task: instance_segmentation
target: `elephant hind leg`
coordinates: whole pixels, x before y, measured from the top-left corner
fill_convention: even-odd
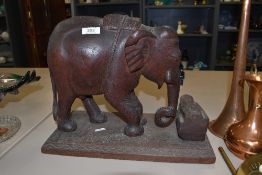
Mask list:
[[[86,97],[82,97],[81,99],[89,116],[90,122],[93,123],[103,123],[107,121],[107,117],[106,117],[105,113],[102,112],[98,106],[95,101],[94,101],[92,96],[84,96]]]
[[[58,92],[58,106],[57,117],[57,121],[58,129],[66,132],[70,132],[76,130],[77,126],[77,124],[70,118],[71,116],[71,109],[72,103],[73,103],[75,99],[74,97],[63,94],[59,94]]]

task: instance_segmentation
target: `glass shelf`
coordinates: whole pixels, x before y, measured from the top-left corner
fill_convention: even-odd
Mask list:
[[[215,6],[213,5],[192,5],[194,4],[190,5],[185,5],[187,4],[183,5],[178,4],[176,5],[164,5],[160,6],[150,5],[146,5],[145,8],[148,9],[166,9],[170,8],[168,9],[172,8],[171,9],[179,8],[183,9],[181,8],[215,8]]]
[[[242,2],[220,2],[220,5],[242,5]],[[251,5],[262,5],[262,2],[251,2]]]
[[[214,35],[210,34],[198,34],[190,33],[187,33],[183,34],[178,34],[178,37],[211,37]]]
[[[0,44],[10,44],[10,41],[8,41],[0,40]]]
[[[75,5],[78,6],[96,6],[105,5],[103,6],[108,5],[133,5],[131,4],[137,5],[135,4],[139,5],[139,1],[121,1],[117,2],[108,2],[92,3],[80,3]]]
[[[237,32],[235,33],[239,32],[239,29],[234,30],[236,29],[231,30],[221,29],[220,29],[217,31],[219,32],[232,33]],[[257,30],[253,29],[250,29],[249,32],[252,33],[262,33],[262,30],[261,29]]]

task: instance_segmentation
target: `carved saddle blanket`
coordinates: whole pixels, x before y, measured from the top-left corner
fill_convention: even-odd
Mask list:
[[[126,15],[113,14],[109,14],[109,15],[104,16],[103,21],[103,28],[109,30],[120,30],[118,29],[127,30],[133,30],[133,31],[138,29],[141,25],[141,20],[139,19],[140,18],[130,17]]]

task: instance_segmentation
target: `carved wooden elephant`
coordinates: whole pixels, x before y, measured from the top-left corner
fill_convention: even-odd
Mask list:
[[[157,111],[155,121],[158,126],[162,127],[167,126],[172,123],[175,117],[180,86],[179,76],[180,54],[178,39],[175,31],[169,27],[150,27],[142,25],[139,19],[126,16],[114,14],[110,14],[103,18],[93,17],[73,17],[62,22],[57,25],[50,38],[48,48],[48,66],[49,66],[54,98],[53,105],[53,115],[58,125],[58,129],[65,131],[72,131],[76,129],[76,123],[70,119],[71,106],[76,97],[81,99],[90,117],[90,122],[105,122],[106,118],[92,98],[92,95],[104,94],[106,99],[119,113],[121,117],[127,124],[123,132],[128,136],[137,136],[143,134],[144,130],[141,121],[143,110],[140,102],[134,92],[134,88],[138,85],[141,74],[148,79],[157,83],[160,88],[164,82],[167,83],[168,91],[168,107],[161,108]],[[92,31],[95,26],[97,31]]]

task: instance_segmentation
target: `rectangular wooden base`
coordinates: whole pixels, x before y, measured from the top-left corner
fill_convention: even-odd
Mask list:
[[[76,131],[72,132],[64,132],[57,130],[52,134],[44,144],[41,149],[43,153],[52,154],[87,157],[102,158],[128,160],[150,161],[163,162],[192,163],[210,164],[215,162],[215,155],[207,137],[207,135],[205,141],[184,141],[178,137],[176,129],[175,122],[170,126],[166,128],[159,128],[154,123],[154,114],[144,114],[144,116],[147,120],[147,123],[144,127],[145,131],[143,135],[138,137],[128,137],[123,134],[123,130],[126,124],[113,113],[105,113],[108,117],[108,122],[101,124],[93,124],[89,122],[88,115],[83,111],[77,111],[72,113],[73,120],[76,121],[78,127]]]

